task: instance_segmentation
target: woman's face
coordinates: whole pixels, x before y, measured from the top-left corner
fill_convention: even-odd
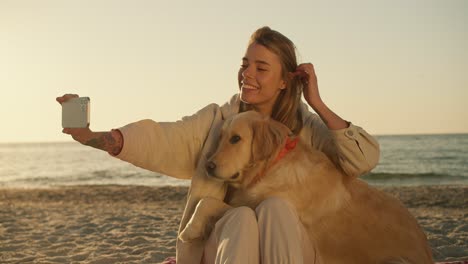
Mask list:
[[[277,97],[281,90],[285,88],[286,84],[282,77],[282,71],[280,61],[277,55],[268,50],[266,47],[256,43],[253,43],[248,46],[245,56],[242,60],[242,64],[238,76],[240,88],[240,98],[244,103],[251,104],[254,108],[256,110],[266,115],[271,115],[272,109]]]

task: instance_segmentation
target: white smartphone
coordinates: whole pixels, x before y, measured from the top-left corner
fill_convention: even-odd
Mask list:
[[[70,99],[62,104],[62,128],[84,128],[89,126],[90,122],[90,97],[80,97],[78,98],[74,98]]]

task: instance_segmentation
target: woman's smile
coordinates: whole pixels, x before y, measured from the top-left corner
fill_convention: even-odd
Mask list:
[[[243,82],[242,81],[242,85],[241,88],[245,91],[259,90],[259,87],[252,84],[247,83]]]

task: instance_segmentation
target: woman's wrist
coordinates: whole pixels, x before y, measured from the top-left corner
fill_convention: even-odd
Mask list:
[[[110,133],[112,137],[115,141],[115,145],[111,146],[110,152],[109,150],[108,153],[114,156],[117,156],[121,151],[123,147],[123,136],[120,130],[116,129],[112,129],[110,132]]]
[[[326,107],[325,103],[324,103],[320,97],[321,96],[317,96],[310,100],[307,100],[307,102],[312,109],[316,112],[322,111],[321,110],[325,107]]]
[[[322,120],[330,130],[336,130],[345,128],[349,127],[349,122],[346,121],[336,114],[318,97],[314,102],[308,102],[315,112],[319,115]]]

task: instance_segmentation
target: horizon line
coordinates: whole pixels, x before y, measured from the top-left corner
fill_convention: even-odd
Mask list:
[[[391,134],[387,133],[377,134],[372,134],[370,135],[378,137],[385,136],[427,136],[448,135],[463,135],[468,134],[468,132],[456,132],[436,133],[432,133],[428,132],[430,133],[399,133]],[[38,141],[34,140],[30,141],[26,140],[27,141],[0,141],[0,144],[33,144],[52,143],[75,143],[82,144],[78,142],[73,140],[50,140]]]

